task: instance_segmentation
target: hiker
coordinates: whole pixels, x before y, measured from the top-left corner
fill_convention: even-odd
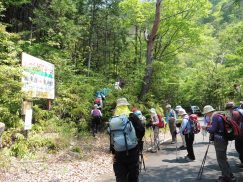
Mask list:
[[[0,123],[0,148],[2,148],[2,135],[4,131],[5,127],[5,124],[1,122]]]
[[[141,148],[140,144],[145,133],[145,130],[141,122],[137,116],[133,113],[127,111],[129,110],[128,105],[130,105],[126,99],[127,98],[122,98],[118,99],[117,98],[116,109],[114,113],[114,117],[110,119],[108,131],[110,134],[111,145],[111,149],[113,156],[113,168],[116,178],[116,182],[138,182],[139,170],[139,148]],[[123,134],[126,130],[126,135]]]
[[[192,127],[188,115],[184,109],[180,109],[178,113],[179,116],[182,116],[182,122],[180,130],[180,134],[185,136],[186,148],[188,153],[185,158],[187,161],[191,161],[195,160],[195,157],[193,149],[194,135]],[[195,119],[195,114],[194,116],[190,118],[190,119],[197,120],[197,116]]]
[[[119,85],[119,81],[115,82],[114,86],[116,90],[121,90],[121,87]]]
[[[157,148],[158,150],[160,149],[159,146],[159,127],[157,126],[159,123],[159,119],[155,109],[153,108],[151,108],[150,111],[151,121],[151,125],[153,126],[151,126],[153,129],[154,141],[153,146],[151,152],[157,152]]]
[[[146,118],[145,118],[140,110],[136,108],[133,108],[132,111],[140,120],[145,127],[146,122]]]
[[[93,107],[93,110],[91,112],[92,121],[91,122],[92,133],[94,137],[95,137],[99,129],[101,122],[102,113],[101,112],[98,108],[98,106],[96,103]]]
[[[180,131],[181,127],[182,119],[183,119],[181,115],[178,115],[180,109],[184,109],[179,105],[177,106],[176,106],[175,110],[177,119],[176,122],[176,127],[180,128],[179,129]],[[181,150],[187,149],[186,148],[186,144],[185,137],[181,132],[180,134],[182,141],[182,145],[178,148]]]
[[[240,104],[239,109],[243,109],[243,101],[240,101]]]
[[[221,116],[217,114],[214,114],[215,110],[211,105],[206,105],[203,109],[203,114],[204,114],[209,117],[212,122],[211,125],[205,126],[202,127],[202,128],[207,130],[207,132],[208,132],[214,136],[213,139],[212,138],[215,148],[217,161],[219,166],[222,173],[222,176],[219,176],[218,181],[219,182],[232,182],[236,180],[232,172],[228,162],[227,159],[226,153],[228,144],[228,140],[224,137],[225,133],[224,121],[223,120]]]
[[[172,109],[170,104],[167,104],[166,107],[166,121],[169,125],[170,132],[172,137],[172,141],[171,144],[175,144],[176,140],[176,114],[174,110]]]
[[[240,133],[239,137],[235,138],[235,148],[239,155],[239,158],[241,163],[236,165],[239,166],[237,167],[243,168],[243,117],[236,107],[234,103],[235,102],[228,102],[225,108],[228,113],[229,111],[229,118],[230,116],[232,120],[236,121],[240,128]]]
[[[127,116],[129,116],[129,115],[131,112],[128,106],[130,105],[127,100],[126,98],[121,98],[117,99],[116,107],[115,110],[113,114],[114,116],[118,116],[124,114]]]
[[[96,96],[95,103],[96,104],[97,104],[99,109],[103,108],[103,100],[105,100],[105,96],[101,91],[97,91],[95,95]]]

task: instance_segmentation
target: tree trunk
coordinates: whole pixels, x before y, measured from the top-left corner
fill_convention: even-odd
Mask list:
[[[155,19],[153,25],[152,29],[151,34],[147,36],[147,49],[146,64],[145,75],[143,81],[142,88],[139,96],[139,100],[142,100],[145,95],[149,91],[151,84],[151,82],[153,71],[152,65],[153,61],[154,42],[155,42],[157,32],[159,27],[160,21],[160,12],[162,1],[163,0],[157,0],[156,3]]]

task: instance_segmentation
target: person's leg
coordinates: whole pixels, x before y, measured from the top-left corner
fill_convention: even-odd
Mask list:
[[[191,160],[190,151],[190,147],[189,134],[185,134],[185,136],[184,134],[186,143],[187,148],[186,146],[187,151],[188,155],[187,153],[187,158],[188,156]]]
[[[91,128],[93,136],[95,136],[95,131],[96,123],[95,118],[92,118],[91,124]]]
[[[175,122],[173,121],[169,121],[169,125],[170,131],[172,138],[172,142],[175,142],[176,140],[176,135],[175,130],[176,132]]]
[[[195,160],[195,156],[194,153],[193,148],[194,134],[189,134],[185,135],[185,138],[187,138],[187,143],[186,144],[188,153],[188,157],[192,160]]]
[[[159,149],[159,129],[156,125],[154,128],[154,148],[155,150]]]
[[[125,163],[123,163],[127,161],[126,156],[118,155],[120,156],[115,155],[115,159],[113,163],[113,168],[116,178],[116,182],[127,182],[128,169]]]
[[[99,122],[99,117],[96,117],[95,120],[95,132],[97,135]]]
[[[235,148],[239,155],[240,162],[243,164],[243,137],[239,137],[241,138],[237,138],[235,141]]]
[[[5,127],[5,124],[1,122],[0,123],[0,148],[2,148],[2,135],[4,131]]]
[[[216,156],[218,163],[219,166],[221,170],[222,174],[223,177],[227,179],[230,179],[232,175],[232,172],[228,162],[227,159],[226,153],[227,149],[228,142],[220,141],[215,140],[214,143],[215,148],[216,152]]]
[[[129,153],[128,160],[129,162],[127,168],[128,166],[128,182],[138,182],[139,180],[138,178],[139,174],[139,154],[137,150],[133,151],[131,152],[133,153]]]

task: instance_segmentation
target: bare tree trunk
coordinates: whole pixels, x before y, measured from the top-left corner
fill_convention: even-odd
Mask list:
[[[138,61],[137,57],[138,59],[138,27],[136,24],[135,29],[135,53],[134,64],[136,65]]]
[[[149,90],[151,85],[151,80],[153,72],[152,64],[153,62],[153,54],[154,44],[156,37],[157,32],[159,27],[160,21],[160,12],[162,1],[163,0],[157,0],[156,3],[156,7],[155,18],[152,29],[151,34],[146,37],[147,41],[147,49],[146,64],[145,75],[143,81],[142,88],[139,96],[139,100],[141,100]]]

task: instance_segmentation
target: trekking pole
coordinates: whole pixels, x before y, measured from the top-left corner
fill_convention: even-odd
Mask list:
[[[210,144],[210,140],[209,143],[207,147],[207,149],[204,156],[200,169],[198,173],[197,179],[199,179],[200,180],[202,176],[205,163],[206,159]]]
[[[177,136],[177,131],[175,129],[175,135],[176,149],[176,160],[178,160],[178,153],[177,142],[177,138],[176,134]]]
[[[163,142],[165,142],[165,138],[166,130],[167,125],[165,124],[164,134],[164,138]]]
[[[152,125],[150,128],[150,147],[152,148],[153,147],[152,134],[153,130],[152,129]]]
[[[139,153],[140,158],[139,156],[139,170],[141,173],[142,167],[142,165],[145,172],[146,172],[145,162],[144,159],[142,151]]]

